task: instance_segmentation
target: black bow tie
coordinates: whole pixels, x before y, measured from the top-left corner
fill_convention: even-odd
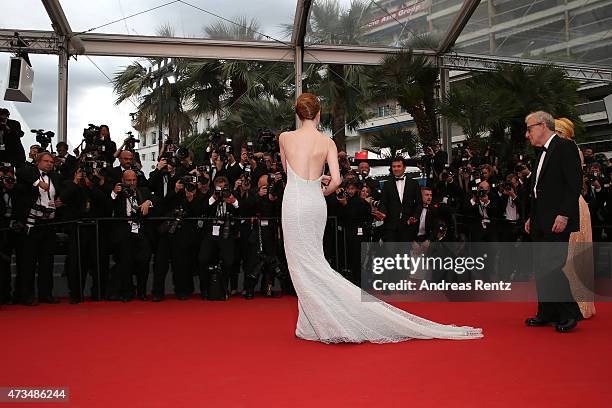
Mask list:
[[[49,175],[45,172],[41,172],[41,177],[43,177],[43,178]]]
[[[546,152],[547,150],[548,149],[544,146],[540,146],[542,147],[539,147],[539,150],[542,152]]]
[[[399,181],[404,180],[404,177],[395,177],[395,181]]]

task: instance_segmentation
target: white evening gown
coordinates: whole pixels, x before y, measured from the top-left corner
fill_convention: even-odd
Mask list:
[[[481,329],[464,326],[444,325],[418,317],[372,297],[374,301],[362,301],[362,290],[331,268],[324,256],[323,247],[323,237],[327,216],[326,204],[321,188],[320,177],[315,180],[306,180],[297,175],[287,162],[287,184],[284,194],[282,208],[282,224],[284,236],[284,243],[290,275],[298,297],[299,313],[295,335],[300,338],[328,343],[350,342],[357,343],[365,342],[380,343],[398,342],[410,339],[474,339],[483,337]]]

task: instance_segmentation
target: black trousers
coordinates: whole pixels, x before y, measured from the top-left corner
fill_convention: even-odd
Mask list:
[[[416,240],[416,235],[411,229],[406,226],[399,226],[395,228],[384,228],[383,224],[384,231],[383,229],[383,242],[410,242]]]
[[[170,265],[170,261],[172,258],[173,247],[171,244],[170,234],[166,233],[157,235],[156,248],[153,265],[153,283],[152,294],[155,296],[164,296],[165,292],[165,281]],[[173,268],[173,273],[172,277],[175,291],[176,293],[176,284],[175,280],[174,267]]]
[[[573,297],[568,279],[562,269],[566,263],[570,232],[556,233],[539,230],[532,221],[531,237],[535,243],[536,252],[534,257],[535,265],[535,276],[538,298],[538,310],[537,317],[543,321],[562,322],[571,319],[582,320],[582,315],[578,306]]]
[[[14,251],[18,260],[23,260],[18,254],[21,248],[21,243],[22,241],[19,236],[15,231],[7,230],[5,231],[0,231],[0,304],[7,302],[12,299],[12,286],[11,263],[13,253]],[[0,224],[0,228],[8,227],[8,225]],[[17,268],[20,268],[20,262],[17,263]],[[14,296],[18,296],[16,292]],[[16,282],[16,288],[18,283]]]
[[[209,279],[208,267],[213,265],[220,260],[222,264],[221,270],[222,274],[221,280],[224,288],[227,288],[229,277],[231,273],[235,253],[236,239],[232,237],[224,239],[220,237],[211,237],[205,236],[202,241],[199,249],[198,256],[200,286],[201,296],[205,297],[208,289]]]
[[[250,271],[249,270],[252,266],[252,260],[255,253],[252,242],[250,242],[250,239],[252,231],[252,227],[250,222],[245,221],[245,222],[241,224],[239,229],[240,235],[237,240],[235,249],[236,249],[235,257],[230,278],[230,286],[231,290],[238,290],[238,283],[241,270],[244,270],[245,274],[245,278],[244,285],[246,290],[246,277]]]
[[[19,291],[19,298],[21,302],[26,302],[34,300],[35,296],[35,280],[37,285],[39,298],[43,298],[52,296],[53,284],[53,272],[55,241],[55,227],[47,225],[51,222],[38,220],[35,226],[22,235],[22,250],[20,254],[20,258],[21,268],[18,269]]]
[[[146,287],[149,271],[149,264],[151,256],[150,244],[146,236],[140,234],[128,233],[119,240],[114,252],[116,262],[116,266],[111,276],[111,284],[115,295],[131,298],[134,294],[133,275],[136,275],[137,284],[136,287],[136,295],[141,296],[146,295]]]
[[[99,238],[95,235],[101,233],[101,229],[96,230],[96,224],[76,224],[69,230],[69,240],[67,257],[65,266],[67,273],[69,291],[72,298],[76,298],[82,301],[88,272],[92,278],[91,294],[93,299],[98,300],[104,299],[107,295],[108,279],[108,252],[107,243],[100,234]]]
[[[172,271],[174,279],[175,291],[176,295],[191,295],[194,291],[194,282],[193,278],[194,274],[197,270],[197,252],[200,246],[198,239],[199,235],[194,225],[184,225],[170,238],[172,251]]]
[[[248,256],[249,260],[247,270],[252,271],[257,263],[262,261],[262,255],[265,261],[277,256],[278,252],[276,237],[276,227],[270,225],[261,227],[261,246],[262,250],[260,252],[259,234],[257,230],[257,226],[254,227],[249,240],[249,252]],[[253,291],[259,281],[261,292],[265,291],[268,284],[274,284],[275,277],[269,267],[269,262],[264,262],[260,275],[255,279],[247,276],[245,279],[245,289],[248,291]]]
[[[356,285],[361,287],[361,243],[365,241],[364,235],[357,235],[357,230],[354,228],[348,230],[346,235],[347,243],[347,258],[348,267],[351,272],[350,281]]]

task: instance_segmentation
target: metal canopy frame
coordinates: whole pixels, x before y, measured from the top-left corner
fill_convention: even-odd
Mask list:
[[[58,85],[58,140],[66,140],[67,111],[68,60],[70,55],[142,57],[177,57],[201,59],[254,60],[294,63],[296,67],[296,98],[301,93],[302,69],[304,63],[360,65],[378,65],[383,57],[398,52],[398,47],[370,47],[339,45],[305,45],[304,41],[307,31],[309,15],[314,0],[297,0],[291,43],[264,41],[251,42],[239,41],[226,41],[207,39],[179,38],[87,33],[73,33],[59,0],[41,0],[52,23],[53,31],[20,30],[0,29],[0,52],[26,51],[34,54],[54,54],[59,56]],[[520,64],[529,66],[551,64],[564,68],[569,77],[584,81],[612,83],[612,68],[585,64],[572,64],[550,61],[542,61],[520,58],[489,56],[450,52],[457,39],[480,3],[480,0],[464,0],[461,8],[447,31],[437,50],[415,50],[415,54],[429,56],[440,69],[443,76],[446,70],[479,71],[490,70],[501,64]],[[14,47],[15,31],[28,43],[28,47]]]

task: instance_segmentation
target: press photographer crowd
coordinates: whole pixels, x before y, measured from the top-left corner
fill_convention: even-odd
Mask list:
[[[146,178],[134,146],[139,142],[130,134],[120,148],[110,138],[109,126],[92,124],[84,129],[82,143],[71,152],[66,142],[53,143],[53,132],[35,130],[37,144],[29,147],[27,158],[21,143],[22,132],[19,122],[10,119],[6,108],[0,112],[0,304],[34,305],[59,302],[53,291],[54,256],[58,253],[57,233],[66,234],[64,274],[67,280],[71,304],[83,302],[87,293],[94,300],[129,301],[133,299],[163,301],[166,296],[166,277],[171,272],[172,291],[180,301],[196,296],[209,300],[225,300],[239,293],[251,300],[258,291],[264,296],[278,296],[273,289],[279,284],[282,293],[292,293],[283,247],[280,217],[285,178],[276,135],[262,131],[256,141],[235,147],[233,139],[219,133],[210,133],[203,161],[193,161],[201,155],[166,140],[155,168]],[[429,241],[515,242],[529,239],[523,228],[529,209],[533,165],[519,155],[503,167],[491,147],[481,152],[458,146],[449,165],[447,152],[436,146],[425,146],[423,155],[408,160],[398,156],[390,160],[390,174],[381,180],[371,177],[368,160],[351,162],[345,152],[338,152],[343,182],[335,193],[326,197],[329,218],[323,245],[329,262],[356,284],[360,284],[361,243],[369,241],[398,242]],[[611,161],[584,148],[584,180],[582,194],[590,209],[594,241],[612,240],[612,191],[610,187]],[[573,127],[569,121],[561,121],[566,137],[572,137]],[[417,174],[406,173],[408,164],[420,168]],[[16,278],[11,276],[13,253],[16,260]],[[147,289],[152,274],[152,291]]]

